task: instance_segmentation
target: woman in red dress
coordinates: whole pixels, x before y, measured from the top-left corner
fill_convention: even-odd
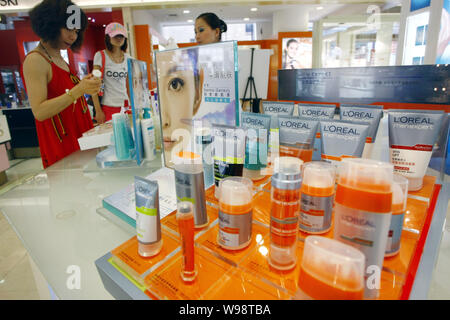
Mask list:
[[[78,139],[86,131],[93,127],[91,116],[83,94],[97,94],[101,85],[101,80],[89,75],[80,81],[73,69],[65,62],[59,51],[69,49],[76,51],[81,47],[87,25],[87,18],[83,11],[77,7],[69,0],[44,0],[30,11],[30,16],[33,30],[41,39],[38,46],[26,56],[23,66],[23,70],[28,96],[35,119],[41,155],[44,169],[79,149]],[[73,10],[68,10],[69,6]]]

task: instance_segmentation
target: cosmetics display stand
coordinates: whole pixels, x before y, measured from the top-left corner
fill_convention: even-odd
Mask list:
[[[269,266],[267,260],[269,244],[270,202],[270,185],[267,181],[261,190],[256,192],[254,199],[252,241],[248,248],[237,251],[226,251],[217,244],[218,222],[217,200],[214,196],[214,186],[206,191],[207,209],[210,222],[206,228],[196,231],[196,256],[199,275],[193,284],[184,283],[180,277],[181,263],[182,257],[179,237],[174,212],[161,219],[164,245],[162,252],[153,258],[143,259],[137,254],[137,238],[133,237],[96,261],[96,265],[105,286],[115,298],[140,299],[235,299],[290,299],[296,293],[301,257],[293,271],[279,272]],[[420,192],[410,193],[407,202],[407,210],[399,254],[384,261],[381,277],[380,299],[409,299],[428,233],[441,187],[433,176],[426,176],[424,188]],[[300,231],[298,241],[298,257],[302,256],[303,244],[307,234]],[[324,237],[333,238],[332,228]]]

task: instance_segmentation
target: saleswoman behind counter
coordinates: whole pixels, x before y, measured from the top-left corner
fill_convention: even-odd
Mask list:
[[[220,42],[222,38],[222,33],[227,32],[227,25],[223,20],[219,19],[217,15],[213,13],[203,13],[196,18],[195,25],[195,38],[197,43],[201,45],[206,44]]]

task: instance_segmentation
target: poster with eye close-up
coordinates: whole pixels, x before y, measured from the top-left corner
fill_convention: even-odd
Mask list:
[[[233,41],[155,52],[159,104],[161,116],[161,126],[163,139],[165,166],[173,167],[173,155],[183,151],[192,151],[192,135],[195,127],[199,125],[210,127],[215,124],[238,126],[239,116],[237,76],[237,43]]]

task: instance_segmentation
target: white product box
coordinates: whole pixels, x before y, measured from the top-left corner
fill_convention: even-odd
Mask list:
[[[112,140],[113,132],[112,123],[113,122],[109,121],[100,125],[99,125],[84,133],[82,137],[78,139],[79,145],[81,150],[85,150],[102,147],[112,145]]]

